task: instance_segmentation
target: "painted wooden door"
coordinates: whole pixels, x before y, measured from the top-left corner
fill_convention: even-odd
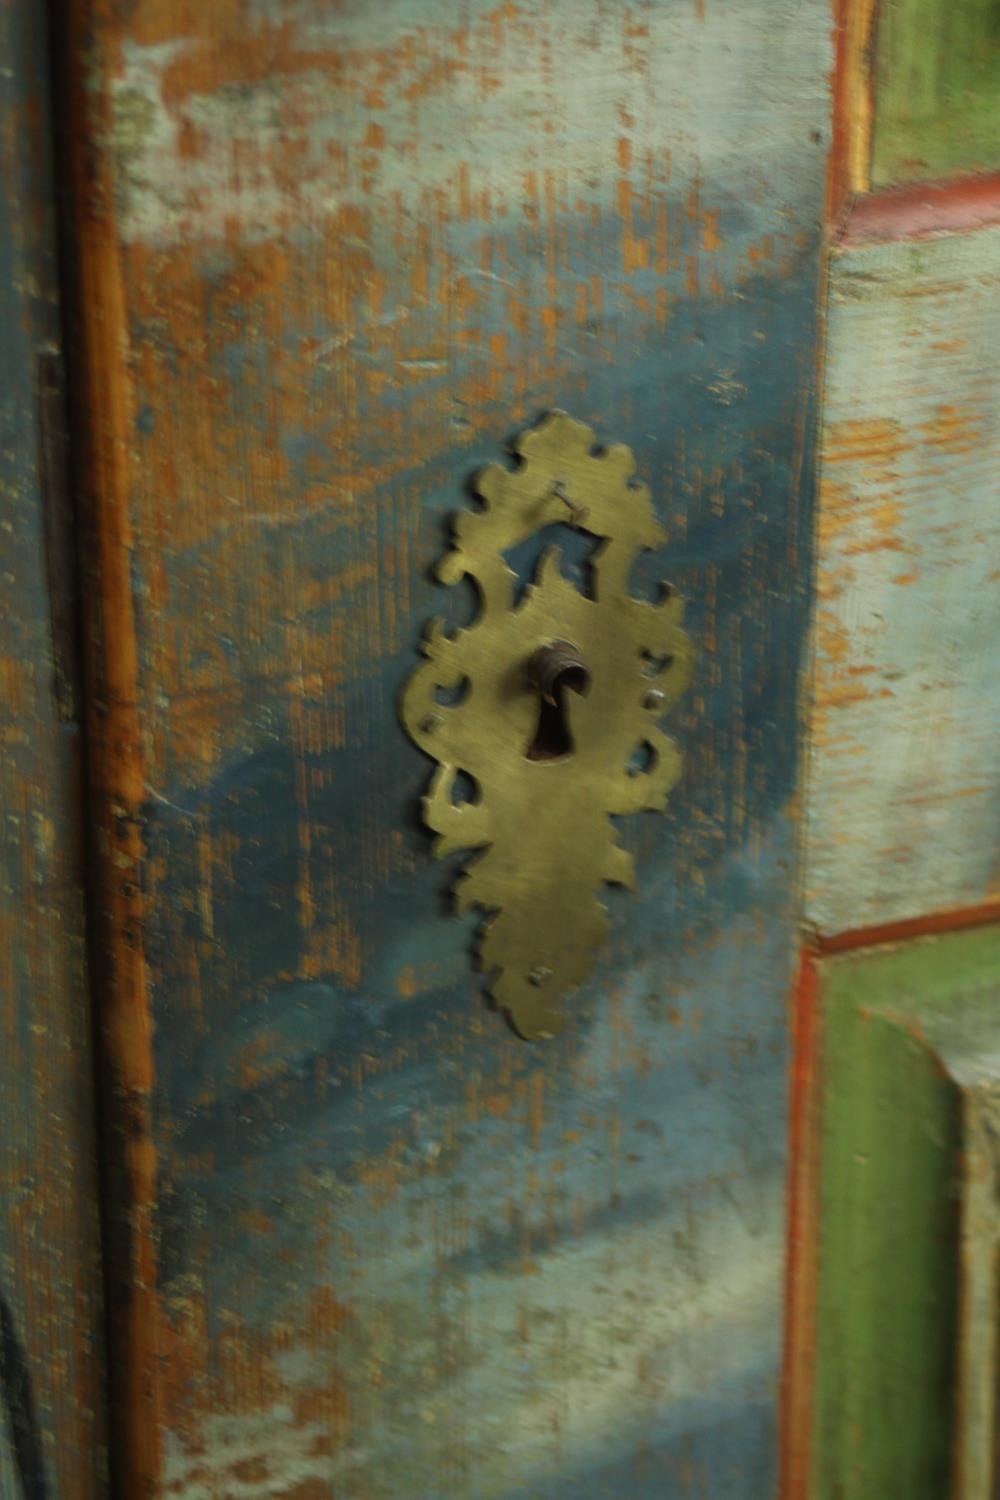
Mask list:
[[[2,1194],[0,1204],[0,1496],[191,1500],[708,1496],[745,1500],[991,1500],[997,1489],[997,766],[996,367],[1000,178],[921,179],[997,166],[995,25],[985,2],[844,0],[833,73],[826,7],[811,0],[647,0],[646,4],[308,0],[71,0],[53,28],[30,0],[0,6],[0,321],[13,359],[0,380],[0,512],[6,604],[0,616],[0,845]],[[617,831],[638,869],[637,892],[607,889],[611,933],[558,1038],[529,1046],[488,1003],[471,955],[483,913],[452,914],[446,894],[462,858],[433,861],[419,803],[432,769],[401,729],[398,708],[426,618],[472,619],[474,588],[434,581],[450,513],[473,507],[471,476],[555,407],[632,451],[666,537],[628,580],[641,599],[666,575],[683,596],[696,658],[693,685],[666,722],[685,766],[666,811],[623,819]],[[567,589],[590,588],[587,536],[553,523],[506,559],[525,584],[545,542],[556,545]],[[822,422],[812,421],[823,324]]]
[[[130,1500],[488,1497],[764,1497],[775,1492],[782,1333],[788,995],[794,955],[798,690],[809,594],[819,259],[829,117],[830,23],[825,0],[549,0],[535,7],[505,1],[77,0],[61,40],[72,186],[92,727],[104,964],[100,995],[111,1129],[112,1394],[120,1484]],[[528,1046],[487,1006],[469,958],[478,916],[452,917],[417,812],[431,766],[402,733],[395,708],[427,616],[469,614],[430,574],[471,474],[542,413],[559,407],[632,450],[669,539],[633,585],[640,595],[666,574],[684,597],[697,656],[694,685],[668,725],[686,765],[666,814],[633,818],[621,835],[638,859],[638,893],[608,893],[612,933],[558,1040]]]
[[[997,1405],[997,1101],[1000,855],[997,662],[1000,649],[1000,433],[997,364],[1000,244],[1000,120],[995,83],[1000,56],[995,7],[975,1],[904,0],[879,6],[860,0],[844,7],[839,87],[845,173],[854,194],[832,239],[828,268],[805,838],[803,901],[807,938],[797,996],[791,1247],[786,1500],[883,1500],[993,1500],[1000,1491],[1000,1417]]]

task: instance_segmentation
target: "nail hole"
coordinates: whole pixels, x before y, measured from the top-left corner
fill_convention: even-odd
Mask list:
[[[650,677],[657,676],[671,668],[674,662],[674,657],[670,654],[660,656],[648,651],[643,651],[643,672],[645,676]]]
[[[656,761],[656,753],[653,747],[649,742],[643,741],[635,747],[629,760],[627,769],[630,775],[635,776],[646,774],[652,769]]]
[[[480,789],[479,784],[473,776],[463,770],[457,770],[451,789],[451,801],[454,806],[461,806],[478,802],[480,798]]]
[[[462,676],[454,686],[436,685],[434,689],[434,699],[439,704],[447,706],[456,706],[464,700],[468,693],[470,686],[470,679],[466,676]]]

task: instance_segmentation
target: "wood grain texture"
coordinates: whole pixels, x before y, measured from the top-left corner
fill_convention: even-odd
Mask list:
[[[664,0],[622,8],[596,3],[269,3],[79,0],[70,49],[86,406],[98,772],[111,971],[104,1019],[120,1145],[122,1439],[128,1500],[492,1497],[765,1497],[775,1484],[786,1152],[786,1007],[795,912],[796,706],[811,556],[811,414],[829,62],[829,18],[821,0]],[[613,936],[564,1036],[542,1050],[525,1047],[485,1007],[467,955],[475,921],[449,919],[416,809],[429,769],[395,721],[423,619],[450,606],[428,575],[469,475],[518,427],[555,405],[633,448],[671,540],[635,583],[646,591],[665,568],[684,595],[701,659],[690,699],[673,723],[688,766],[668,819],[634,820],[641,893],[612,899]]]
[[[817,1500],[877,1500],[898,1490],[917,1500],[990,1500],[995,1386],[985,1403],[974,1400],[994,1358],[996,1301],[995,1216],[983,1222],[994,1166],[983,1138],[984,1102],[990,1091],[998,1054],[997,975],[1000,970],[1000,928],[990,927],[821,961],[821,1073],[817,1349],[811,1495]]]
[[[99,1257],[92,1056],[83,924],[79,721],[76,695],[71,543],[64,492],[65,422],[48,129],[47,44],[41,6],[10,0],[0,7],[0,401],[0,546],[3,604],[0,614],[0,961],[0,1489],[5,1500],[94,1500],[106,1493],[103,1430],[101,1271]]]
[[[1000,1174],[1000,1042],[1000,984],[994,983],[984,996],[976,1028],[966,1030],[962,1060],[962,1199],[960,1217],[959,1319],[954,1452],[954,1500],[995,1500],[1000,1481],[1000,1430],[997,1419],[997,1394],[1000,1383],[1000,1222],[997,1187]]]
[[[997,413],[996,347],[1000,329],[1000,231],[992,228],[971,233],[853,246],[832,256],[823,424],[813,719],[808,798],[807,917],[824,936],[989,901],[998,895],[1000,764],[1000,697],[996,669],[1000,632],[1000,424]]]
[[[1000,26],[995,0],[882,0],[879,6],[873,58],[876,103],[872,143],[872,182],[875,187],[982,171],[1000,171]]]

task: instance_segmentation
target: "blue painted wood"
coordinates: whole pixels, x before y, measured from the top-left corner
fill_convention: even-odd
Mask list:
[[[79,716],[73,681],[76,643],[72,636],[71,539],[61,486],[65,433],[62,393],[45,9],[29,0],[10,0],[0,8],[0,586],[0,1255],[0,1494],[7,1500],[95,1500],[104,1493],[103,1323],[98,1235],[90,1018],[83,929]]]
[[[125,476],[107,514],[133,528],[114,567],[131,578],[139,730],[122,805],[141,824],[142,860],[113,878],[140,884],[154,1088],[145,1125],[154,1158],[155,1321],[131,1328],[154,1394],[128,1441],[147,1494],[357,1498],[765,1496],[774,1492],[782,1294],[787,1002],[794,934],[796,698],[808,603],[817,281],[829,70],[829,15],[820,0],[663,0],[629,9],[555,0],[536,15],[514,4],[267,5],[193,13],[148,0],[89,22],[89,136],[115,191],[88,204],[98,224],[89,253],[115,282],[126,319],[118,341],[100,342],[116,301],[82,307],[89,337],[129,431]],[[559,1041],[526,1047],[486,1007],[468,961],[475,919],[450,919],[442,899],[451,872],[430,860],[416,805],[430,769],[399,728],[394,709],[425,617],[457,608],[429,574],[471,470],[496,456],[500,440],[554,405],[633,448],[670,537],[635,587],[667,573],[684,594],[699,655],[695,685],[672,724],[687,763],[668,815],[629,820],[641,889],[611,896],[613,937]],[[94,472],[110,474],[113,448],[96,432]],[[119,954],[115,1006],[136,970]],[[116,1035],[111,1048],[125,1074],[136,1056]]]

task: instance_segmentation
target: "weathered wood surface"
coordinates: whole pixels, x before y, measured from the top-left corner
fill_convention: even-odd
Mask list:
[[[872,33],[873,90],[875,101],[872,137],[872,182],[874,187],[1000,169],[1000,32],[994,0],[880,0]]]
[[[955,1500],[996,1500],[1000,1479],[1000,1430],[997,1419],[997,1393],[1000,1381],[1000,1193],[1000,984],[994,982],[985,997],[988,1007],[986,1021],[960,1061],[963,1090],[963,1131],[958,1364],[955,1392]]]
[[[773,1491],[783,1263],[787,999],[795,909],[796,702],[810,571],[812,395],[830,36],[822,0],[665,0],[626,8],[584,3],[213,4],[79,2],[69,50],[85,69],[71,94],[90,447],[84,461],[97,618],[95,757],[104,792],[105,900],[115,954],[104,1019],[128,1188],[119,1208],[131,1236],[119,1354],[126,1493],[206,1500],[444,1497],[765,1497]],[[687,767],[667,819],[638,820],[639,896],[612,897],[614,936],[562,1039],[533,1050],[486,1010],[468,961],[473,922],[451,920],[415,813],[430,768],[397,726],[395,705],[424,619],[453,603],[428,575],[468,475],[515,429],[556,404],[633,448],[671,537],[645,579],[667,572],[686,596],[699,658],[695,686],[673,724]]]
[[[996,1136],[992,1134],[1000,1053],[1000,929],[986,928],[828,960],[821,964],[821,1063],[818,1295],[811,1498],[873,1500],[898,1492],[916,1500],[992,1500],[994,1491],[997,1298]]]
[[[104,1493],[101,1367],[102,1335],[91,1053],[81,888],[80,729],[74,692],[66,520],[59,487],[65,426],[62,409],[51,171],[44,8],[28,0],[10,0],[0,7],[0,528],[3,603],[0,609],[0,1288],[0,1495],[11,1500],[92,1500]]]
[[[807,916],[824,935],[987,901],[1000,894],[1000,677],[1000,431],[997,360],[1000,337],[1000,228],[879,243],[851,243],[832,257],[822,440],[813,711],[808,795]]]

